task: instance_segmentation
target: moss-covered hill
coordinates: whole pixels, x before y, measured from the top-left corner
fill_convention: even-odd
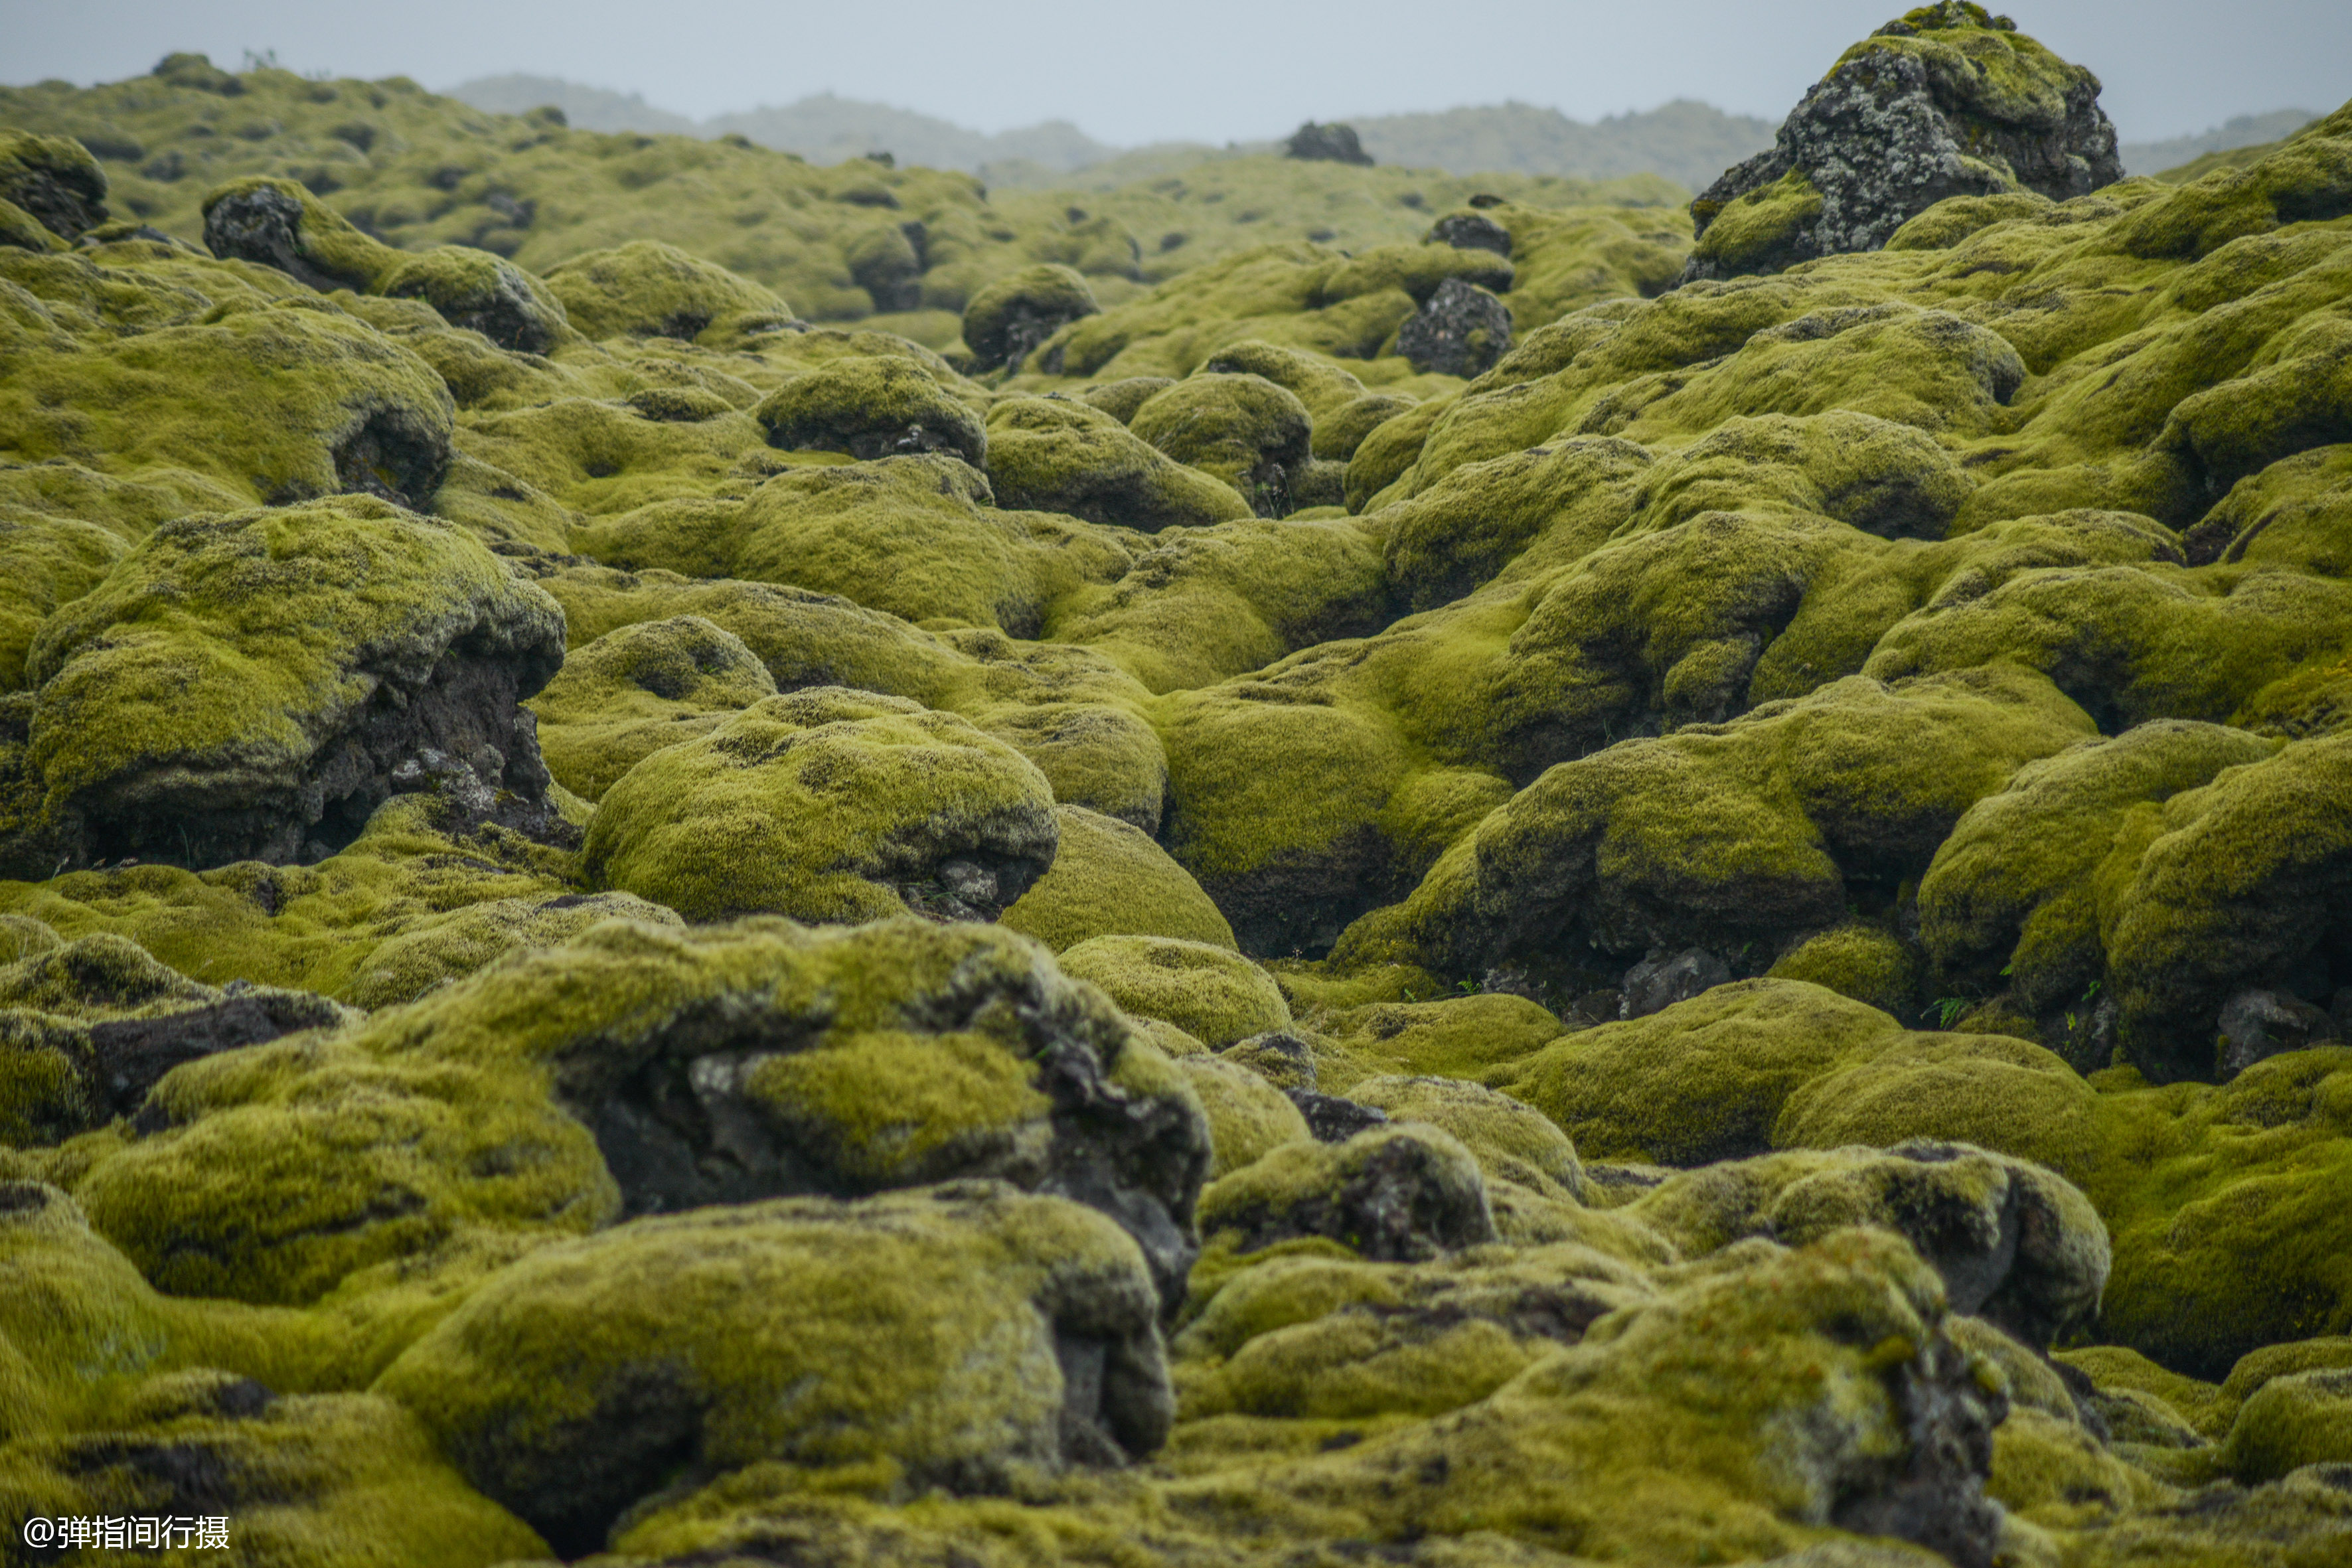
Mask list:
[[[1857,44],[1807,100],[1811,137],[1714,215],[1745,275],[1675,286],[1690,244],[1654,210],[1437,199],[1350,246],[1286,235],[1117,288],[1013,222],[967,262],[952,360],[876,321],[814,321],[847,236],[984,211],[963,178],[478,121],[396,86],[207,76],[12,96],[0,151],[0,1533],[33,1562],[128,1563],[51,1520],[226,1515],[237,1560],[268,1564],[1231,1565],[2333,1568],[2352,1530],[2352,105],[2239,170],[2049,196],[2112,150],[2087,73],[1956,0]],[[1883,248],[1839,250],[1838,180],[1877,166],[1821,129],[1865,99],[1934,157]],[[273,165],[309,112],[379,128],[336,191]],[[493,169],[547,180],[530,226],[487,226]],[[751,224],[693,195],[729,168],[775,204]],[[1826,253],[1780,269],[1756,237],[1786,219]],[[1280,174],[1346,199],[1356,174],[1294,165]],[[440,195],[396,230],[370,205]]]
[[[1656,175],[1599,183],[1509,173],[1475,178],[1426,170],[1304,165],[1269,154],[1215,162],[1100,192],[991,191],[968,174],[855,161],[822,167],[745,140],[572,131],[555,116],[499,116],[425,91],[406,79],[318,80],[268,68],[230,74],[198,56],[172,56],[151,76],[83,90],[58,83],[0,89],[0,125],[79,139],[105,166],[117,215],[193,241],[201,236],[203,197],[225,180],[254,174],[296,180],[371,236],[405,249],[453,243],[489,250],[541,273],[578,255],[642,237],[659,237],[778,291],[805,319],[833,323],[884,315],[877,324],[947,349],[965,303],[985,283],[1029,264],[1065,263],[1086,274],[1106,300],[1123,299],[1181,271],[1263,243],[1309,241],[1347,248],[1419,240],[1433,216],[1482,190],[1546,206],[1622,205],[1649,209],[1622,215],[1642,232],[1668,237],[1685,226],[1668,208],[1683,193]]]

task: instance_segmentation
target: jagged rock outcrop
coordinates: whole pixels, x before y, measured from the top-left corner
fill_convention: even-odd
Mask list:
[[[1907,13],[1852,48],[1782,122],[1774,147],[1726,172],[1691,206],[1698,239],[1684,280],[1779,270],[1814,257],[1882,247],[1904,223],[1947,197],[2030,194],[2058,202],[2083,195],[2124,177],[2113,127],[2096,101],[2100,83],[2087,68],[2066,62],[1970,0],[1941,0]]]

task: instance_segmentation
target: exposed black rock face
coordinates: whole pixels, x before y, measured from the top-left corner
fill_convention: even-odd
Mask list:
[[[1511,254],[1512,241],[1508,231],[1493,220],[1475,212],[1452,214],[1439,219],[1433,226],[1426,237],[1429,242],[1444,244],[1458,248],[1486,249],[1507,258]]]
[[[1286,156],[1293,159],[1334,162],[1368,166],[1375,161],[1362,150],[1357,132],[1345,123],[1318,124],[1311,121],[1304,123],[1286,142]]]
[[[1512,317],[1508,308],[1496,296],[1458,278],[1447,278],[1418,312],[1399,330],[1396,349],[1420,371],[1471,377],[1486,372],[1511,346]]]
[[[1725,173],[1691,206],[1699,240],[1681,281],[1779,270],[1816,256],[1881,248],[1902,224],[1946,197],[2028,192],[2060,201],[2082,195],[2123,177],[2114,128],[2096,102],[2101,84],[2088,69],[2066,63],[1974,4],[1945,0],[1908,13],[1855,48],[1809,92],[1781,125],[1774,146]]]
[[[1290,1088],[1284,1091],[1304,1116],[1309,1131],[1319,1142],[1342,1143],[1358,1133],[1387,1123],[1390,1120],[1385,1111],[1340,1097],[1322,1093],[1312,1089]]]
[[[206,211],[204,237],[206,247],[221,259],[241,259],[281,271],[323,292],[343,288],[364,289],[372,279],[369,274],[337,272],[320,265],[315,258],[306,255],[299,237],[304,213],[298,198],[264,184],[223,197]]]
[[[0,197],[25,210],[50,232],[68,241],[87,230],[107,221],[109,181],[88,150],[68,138],[0,132]]]

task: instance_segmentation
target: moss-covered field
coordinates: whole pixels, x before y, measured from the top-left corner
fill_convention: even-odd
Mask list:
[[[2352,107],[2201,178],[2038,195],[2033,150],[2085,125],[2084,75],[1972,5],[1917,10],[1837,61],[1828,88],[1970,104],[1954,179],[1883,245],[1773,268],[1775,247],[1844,221],[1801,164],[1717,205],[1700,258],[1676,191],[1241,157],[1083,195],[985,192],[971,177],[483,114],[399,81],[320,81],[176,57],[133,82],[0,94],[0,1562],[147,1562],[47,1533],[60,1518],[226,1516],[234,1562],[280,1568],[517,1564],[1555,1568],[1781,1563],[1788,1568],[2322,1568],[2352,1561]]]

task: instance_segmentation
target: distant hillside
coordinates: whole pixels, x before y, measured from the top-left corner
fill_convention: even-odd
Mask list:
[[[640,97],[539,76],[509,75],[467,81],[449,95],[481,109],[509,114],[554,103],[578,129],[685,133],[711,137],[732,132],[826,165],[887,151],[900,164],[971,171],[998,184],[1033,187],[1066,182],[1066,176],[1084,170],[1090,184],[1165,174],[1216,159],[1279,150],[1276,142],[1167,142],[1124,150],[1097,142],[1066,121],[1053,121],[989,134],[910,110],[826,93],[698,121],[649,105]],[[1603,180],[1654,172],[1695,190],[1772,141],[1773,123],[1685,100],[1587,124],[1552,110],[1516,102],[1434,112],[1350,118],[1378,163],[1458,174],[1504,171]]]
[[[2160,141],[2120,143],[2119,153],[2128,174],[2162,174],[2210,154],[2224,153],[2276,142],[2319,117],[2313,110],[2288,109],[2258,115],[2240,115],[2200,134]]]
[[[586,86],[557,78],[519,73],[476,79],[455,89],[450,95],[478,109],[495,113],[519,114],[549,104],[562,110],[570,125],[575,128],[605,132],[632,132],[693,134],[705,134],[696,120],[648,105],[640,95]]]
[[[1654,110],[1615,116],[1588,125],[1553,110],[1520,103],[1350,120],[1367,150],[1378,162],[1443,169],[1458,174],[1498,170],[1603,179],[1646,172],[1658,173],[1691,189],[1703,189],[1730,166],[1771,144],[1776,124],[1759,118],[1732,115],[1694,100],[1678,100]]]

